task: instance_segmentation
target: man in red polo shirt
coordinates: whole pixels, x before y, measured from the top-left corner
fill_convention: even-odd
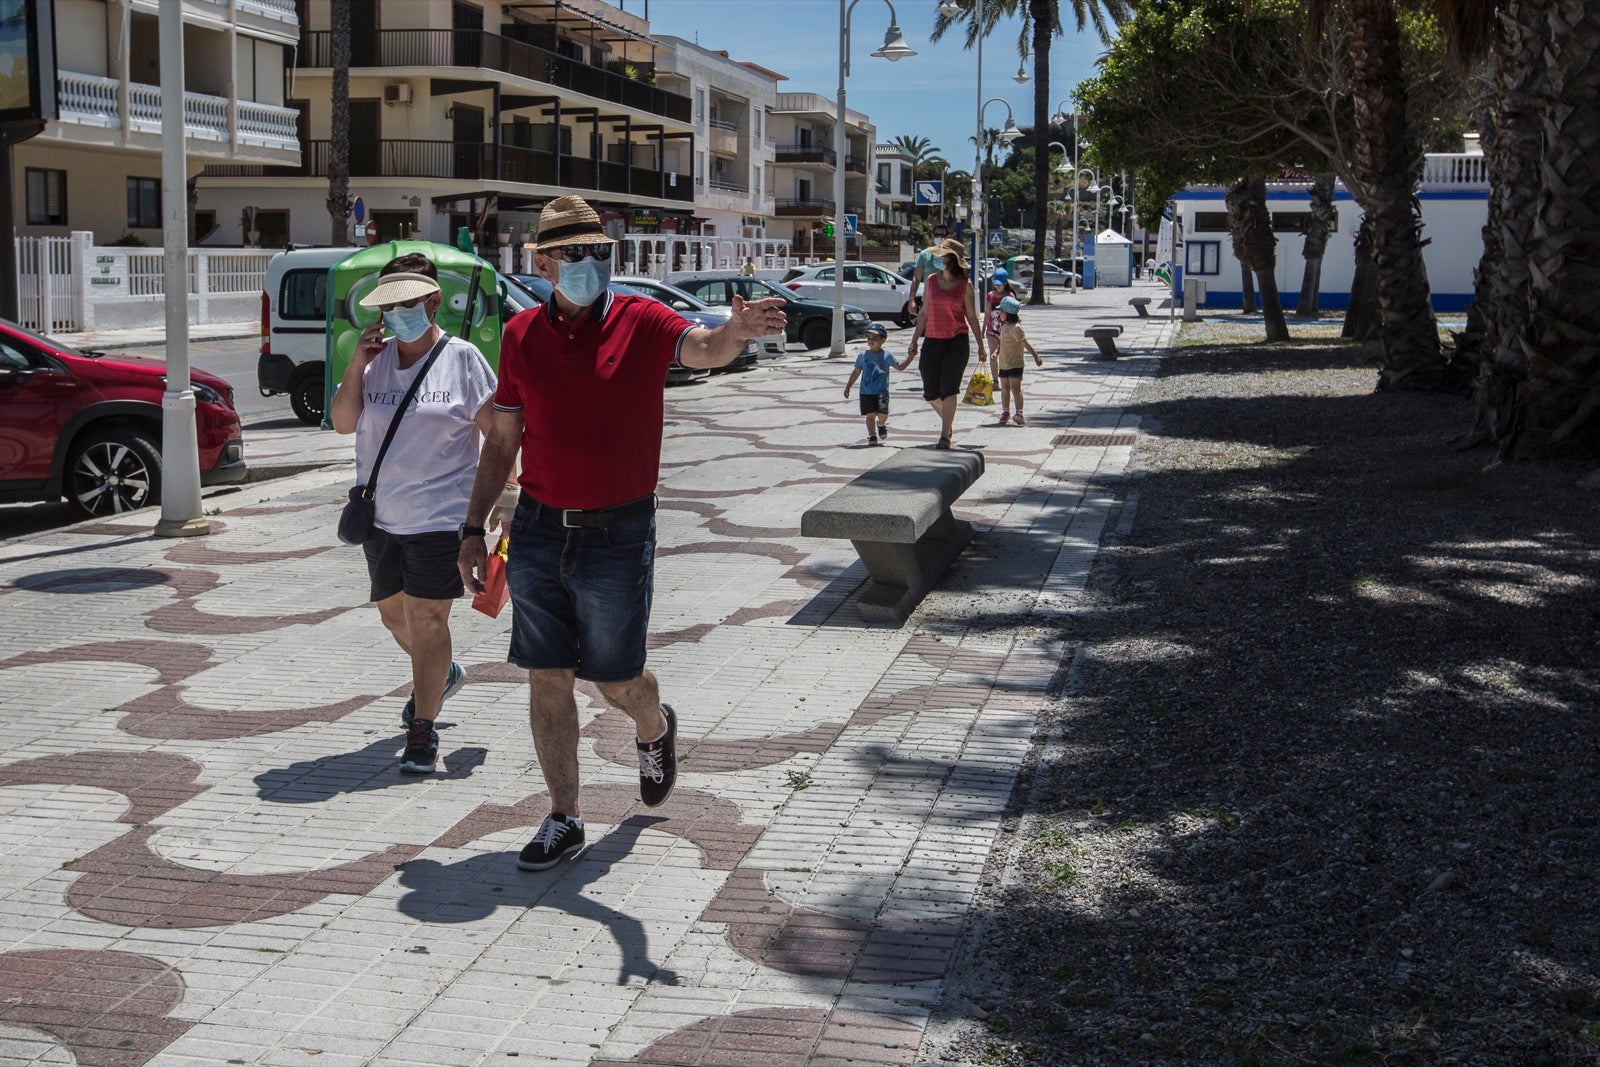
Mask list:
[[[612,294],[608,288],[613,245],[592,208],[578,196],[564,196],[547,203],[541,214],[534,266],[555,288],[550,303],[512,318],[503,337],[493,415],[461,533],[459,568],[468,587],[480,592],[487,555],[484,525],[520,450],[519,501],[511,524],[508,579],[514,611],[508,660],[528,670],[533,741],[553,809],[519,857],[519,868],[541,871],[578,852],[585,842],[579,804],[578,721],[574,679],[592,681],[607,701],[635,721],[642,801],[651,807],[665,801],[675,781],[675,712],[661,702],[656,677],[644,667],[654,561],[656,491],[663,430],[665,377],[674,360],[688,367],[717,367],[732,361],[748,340],[782,331],[786,319],[780,297],[747,303],[736,296],[730,321],[712,330],[696,327],[656,300]]]

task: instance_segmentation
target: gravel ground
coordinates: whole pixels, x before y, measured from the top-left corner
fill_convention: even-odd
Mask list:
[[[1259,328],[1192,326],[1133,405],[1145,429],[1083,611],[1065,635],[1076,649],[1061,698],[1046,710],[1034,762],[1015,801],[1014,831],[1001,845],[944,1021],[931,1030],[924,1062],[982,1064],[1600,1064],[1600,812],[1596,806],[1600,488],[1582,484],[1593,465],[1493,466],[1489,450],[1458,454],[1448,444],[1468,423],[1461,397],[1373,394],[1372,352],[1299,327],[1291,345],[1255,344]]]

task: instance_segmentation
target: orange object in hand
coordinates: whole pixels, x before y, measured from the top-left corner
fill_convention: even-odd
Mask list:
[[[496,618],[509,601],[509,591],[506,568],[509,549],[509,539],[502,535],[486,563],[482,592],[475,594],[472,605],[474,609],[492,618]]]

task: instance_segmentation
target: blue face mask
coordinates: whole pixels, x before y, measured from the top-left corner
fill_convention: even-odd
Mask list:
[[[556,288],[573,304],[583,307],[593,304],[606,290],[611,277],[610,262],[589,258],[576,263],[562,263]]]
[[[395,308],[382,313],[385,326],[400,342],[409,343],[416,341],[427,333],[431,325],[424,301],[414,306]]]

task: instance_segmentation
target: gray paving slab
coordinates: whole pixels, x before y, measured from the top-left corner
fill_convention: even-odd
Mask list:
[[[526,688],[503,662],[509,624],[457,607],[452,630],[470,684],[444,709],[443,774],[416,781],[394,773],[409,669],[367,604],[360,553],[336,545],[332,530],[351,474],[350,439],[299,427],[251,435],[251,460],[296,474],[210,497],[212,535],[178,542],[154,537],[146,512],[0,543],[0,711],[13,728],[0,767],[0,1063],[93,1063],[114,1045],[118,1064],[740,1064],[911,1064],[936,1005],[1063,648],[1053,628],[1076,608],[1140,426],[1123,409],[1174,334],[1167,317],[1136,318],[1125,300],[1149,287],[1061,295],[1022,318],[1046,365],[1026,370],[1027,427],[999,426],[996,407],[958,412],[956,447],[982,451],[987,472],[954,507],[978,534],[901,630],[866,628],[857,602],[867,575],[848,544],[800,537],[800,514],[882,457],[862,445],[856,406],[839,397],[848,361],[787,360],[669,392],[651,663],[681,718],[682,773],[672,803],[650,812],[637,805],[625,723],[590,691],[579,695],[590,849],[575,862],[536,875],[515,870],[514,855],[542,815],[543,786],[526,728]],[[890,449],[930,449],[938,429],[912,371],[893,377]],[[1095,363],[1087,323],[1123,324],[1116,363]]]

